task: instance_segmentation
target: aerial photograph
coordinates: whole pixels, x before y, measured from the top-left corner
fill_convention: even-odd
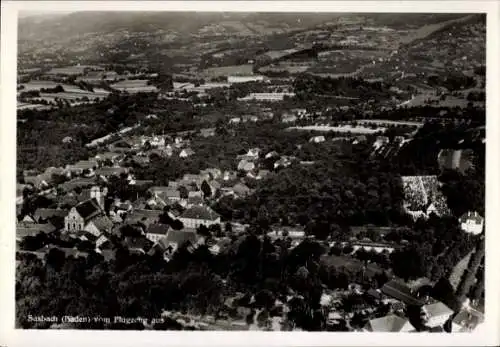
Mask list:
[[[486,13],[430,13],[71,11],[20,14],[18,23],[15,272],[15,329],[274,331],[477,333],[485,323],[485,273]]]

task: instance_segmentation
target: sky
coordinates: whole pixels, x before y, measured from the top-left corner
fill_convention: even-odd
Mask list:
[[[72,12],[73,11],[64,11],[44,10],[22,10],[24,11],[19,11],[18,16],[19,18],[23,18],[35,16],[46,15],[57,15],[68,14]]]

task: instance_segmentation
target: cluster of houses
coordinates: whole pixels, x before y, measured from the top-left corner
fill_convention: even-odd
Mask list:
[[[90,158],[59,168],[50,167],[41,174],[27,170],[23,175],[24,182],[17,185],[17,239],[19,243],[27,236],[34,236],[40,232],[47,234],[58,231],[66,238],[90,242],[95,245],[95,251],[110,257],[109,244],[110,235],[121,235],[120,229],[127,225],[140,231],[141,241],[125,236],[125,243],[130,251],[144,253],[163,250],[167,259],[178,247],[187,242],[194,246],[201,240],[196,230],[202,225],[208,228],[220,228],[221,218],[208,204],[223,196],[242,198],[253,192],[245,183],[245,178],[262,179],[272,173],[268,169],[259,169],[259,159],[271,159],[274,163],[274,168],[287,167],[294,158],[280,157],[275,151],[262,156],[259,148],[252,148],[244,155],[238,157],[237,171],[222,171],[216,168],[208,168],[196,174],[187,174],[175,181],[169,181],[167,186],[155,186],[153,181],[135,179],[131,169],[133,164],[146,165],[153,152],[162,157],[176,155],[185,159],[194,153],[189,147],[190,141],[180,136],[174,137],[153,135],[124,138],[108,145],[108,151],[101,152]],[[109,198],[107,186],[113,176],[125,179],[127,185],[144,188],[147,196],[125,201]],[[39,208],[23,214],[24,198],[35,194],[53,202],[50,208]],[[175,228],[168,224],[159,223],[161,218],[167,212],[169,221],[179,221]],[[214,252],[218,252],[221,246],[217,242],[209,247]],[[41,255],[49,251],[50,246],[34,253]],[[69,254],[77,253],[68,249]],[[78,255],[86,255],[79,250]]]
[[[17,185],[17,239],[19,243],[27,236],[34,236],[41,232],[48,234],[59,230],[64,237],[93,242],[97,251],[107,255],[110,235],[120,235],[120,229],[127,225],[140,231],[142,237],[141,241],[128,237],[124,237],[129,250],[140,252],[168,251],[169,256],[184,243],[189,242],[193,247],[204,241],[196,231],[202,225],[208,228],[220,228],[221,217],[209,207],[209,202],[224,196],[243,197],[252,192],[238,177],[237,172],[228,171],[224,172],[216,168],[209,168],[201,171],[197,174],[186,174],[178,180],[169,182],[167,186],[153,186],[153,181],[137,180],[130,171],[129,163],[125,159],[129,150],[135,150],[137,154],[132,159],[146,158],[154,151],[161,151],[162,155],[168,156],[171,150],[182,158],[192,155],[188,141],[179,136],[174,138],[170,144],[168,137],[152,135],[132,138],[108,146],[109,151],[100,153],[94,157],[71,164],[63,168],[48,168],[42,175],[31,171],[24,172],[24,183]],[[147,190],[146,197],[138,197],[133,201],[122,201],[116,198],[111,202],[106,186],[112,176],[126,179],[127,185],[141,187]],[[55,208],[39,208],[28,213],[22,212],[24,199],[35,194],[54,202]],[[160,223],[161,216],[167,213],[169,220],[177,222],[176,227]],[[220,248],[216,242],[209,246],[216,253]],[[265,170],[255,173],[260,177],[266,176],[269,172]],[[50,246],[36,254],[47,253]],[[257,152],[250,150],[249,154],[255,156]]]
[[[389,304],[394,308],[391,313],[385,316],[372,319],[367,322],[361,331],[378,332],[417,332],[416,325],[421,330],[432,332],[468,332],[473,331],[479,327],[484,321],[484,313],[476,303],[472,304],[466,301],[457,305],[453,302],[444,302],[432,297],[429,293],[422,289],[429,286],[416,281],[414,287],[397,280],[391,280],[385,284],[382,288],[376,290],[370,289],[367,293],[380,303]],[[448,300],[453,301],[453,297]]]
[[[398,280],[391,280],[383,285],[381,289],[370,289],[364,293],[369,296],[376,307],[383,305],[390,307],[387,315],[371,319],[360,329],[354,329],[359,331],[384,333],[391,332],[415,332],[419,331],[438,332],[469,332],[479,328],[484,321],[484,313],[477,303],[463,302],[457,306],[452,302],[443,302],[434,298],[420,289],[428,286],[419,281],[412,284],[406,284]],[[339,314],[338,310],[330,310],[328,322],[333,325],[345,315]],[[362,311],[370,311],[369,308],[364,307]],[[353,312],[346,315],[352,318]],[[359,290],[359,295],[363,292]]]

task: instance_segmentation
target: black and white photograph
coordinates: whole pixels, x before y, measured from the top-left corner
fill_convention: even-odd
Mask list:
[[[491,239],[493,208],[486,208],[486,188],[487,100],[499,97],[487,93],[487,14],[483,11],[396,12],[314,11],[287,12],[260,10],[239,11],[146,9],[124,10],[113,8],[19,10],[17,17],[15,114],[1,116],[15,119],[15,163],[15,200],[7,201],[16,218],[9,231],[12,247],[15,330],[180,331],[407,333],[443,335],[485,333],[485,316],[494,305],[486,305],[486,241]]]

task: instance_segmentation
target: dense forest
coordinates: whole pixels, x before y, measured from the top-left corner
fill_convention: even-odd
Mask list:
[[[368,82],[360,78],[356,78],[346,77],[340,78],[320,77],[307,74],[303,74],[296,77],[293,85],[295,93],[299,99],[308,99],[312,97],[325,95],[332,96],[354,97],[358,98],[361,97],[366,100],[373,98],[377,100],[385,100],[390,99],[393,94],[389,89],[391,86],[381,82]]]

